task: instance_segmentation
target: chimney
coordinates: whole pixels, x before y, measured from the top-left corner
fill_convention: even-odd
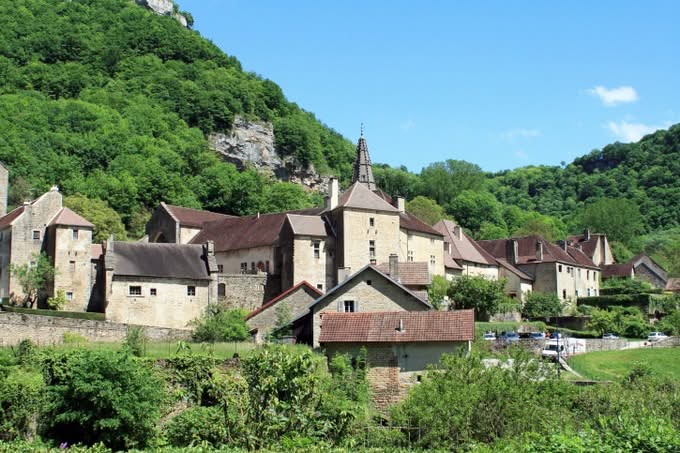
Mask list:
[[[207,255],[210,256],[214,256],[214,241],[212,240],[208,240],[206,243],[206,247]]]
[[[517,264],[518,258],[518,243],[516,239],[509,239],[506,243],[506,252],[508,260],[511,264]]]
[[[398,255],[394,254],[390,254],[389,259],[389,274],[391,278],[395,281],[400,282],[399,271]]]
[[[403,333],[405,332],[405,328],[404,326],[403,319],[400,319],[399,321],[399,325],[397,329],[398,332]]]
[[[405,198],[400,196],[399,196],[396,198],[397,202],[397,208],[400,213],[404,213],[405,211]]]
[[[337,270],[337,278],[338,284],[341,283],[347,279],[351,274],[351,268],[347,267],[339,267]]]
[[[583,233],[585,242],[586,241],[589,241],[591,238],[591,234],[589,229],[585,229]]]
[[[543,243],[539,240],[537,240],[536,243],[536,260],[542,262],[543,260]]]
[[[328,195],[326,199],[326,206],[328,210],[332,210],[336,208],[338,204],[339,196],[339,192],[338,179],[335,177],[330,177],[329,182]]]
[[[460,241],[462,240],[462,230],[460,226],[459,225],[455,225],[457,226],[454,226],[453,232],[456,239]]]

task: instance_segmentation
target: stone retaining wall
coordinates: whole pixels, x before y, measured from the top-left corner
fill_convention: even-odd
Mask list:
[[[9,346],[18,344],[21,340],[28,339],[40,345],[49,345],[61,343],[65,333],[77,334],[90,341],[107,342],[119,342],[124,340],[129,327],[136,327],[126,324],[103,321],[97,321],[5,312],[0,312],[0,346]],[[142,326],[138,326],[143,328],[146,337],[151,341],[172,341],[189,339],[191,334],[190,330]]]

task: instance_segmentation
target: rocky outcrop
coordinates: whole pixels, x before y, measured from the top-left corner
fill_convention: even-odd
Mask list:
[[[212,149],[221,154],[224,160],[232,163],[240,169],[250,166],[272,173],[277,179],[302,184],[305,188],[326,192],[328,187],[328,177],[322,177],[317,173],[312,165],[302,165],[291,157],[281,157],[275,149],[274,130],[270,123],[251,122],[237,116],[229,134],[219,133],[212,133],[209,137],[209,142]]]
[[[183,15],[176,12],[176,6],[172,0],[134,0],[139,5],[145,7],[151,10],[160,15],[164,15],[171,16],[178,20],[184,27],[188,27],[188,23],[187,19]]]

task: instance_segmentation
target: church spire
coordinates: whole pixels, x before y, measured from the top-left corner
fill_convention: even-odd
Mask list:
[[[352,183],[359,182],[367,186],[368,189],[372,191],[376,190],[376,187],[369,154],[366,142],[363,136],[363,124],[362,122],[361,131],[361,135],[357,144],[355,162],[354,161]]]

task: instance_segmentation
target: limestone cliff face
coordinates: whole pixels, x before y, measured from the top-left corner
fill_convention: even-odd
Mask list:
[[[134,0],[139,5],[145,7],[151,10],[160,15],[164,15],[171,16],[178,20],[184,27],[188,27],[188,22],[186,18],[182,15],[175,12],[176,6],[172,0]]]
[[[277,179],[301,184],[307,188],[326,192],[329,178],[320,176],[311,164],[307,166],[301,164],[291,157],[281,157],[276,150],[275,145],[273,126],[269,123],[249,122],[237,116],[229,134],[213,133],[208,137],[211,148],[221,154],[225,160],[234,164],[240,169],[250,166],[272,173]]]

